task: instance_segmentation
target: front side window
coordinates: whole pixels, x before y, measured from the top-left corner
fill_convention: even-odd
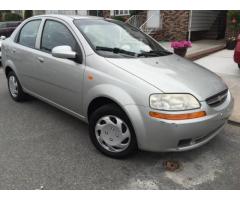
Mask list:
[[[41,21],[42,20],[33,20],[24,25],[21,30],[18,39],[18,43],[25,46],[33,48],[35,48],[36,39],[37,37],[38,31]]]
[[[70,32],[66,26],[59,22],[51,20],[47,20],[44,26],[44,29],[42,34],[41,47],[42,50],[47,52],[51,52],[54,47],[59,46],[66,45],[71,47],[73,51],[77,51],[77,43],[71,32]]]
[[[94,50],[95,50],[101,55],[108,57],[117,57],[126,56],[122,54],[136,55],[139,56],[145,55],[148,56],[156,56],[156,52],[166,52],[160,45],[148,36],[147,36],[137,29],[129,25],[119,21],[113,20],[86,19],[80,19],[74,21],[75,24],[80,31],[85,37],[88,41]]]

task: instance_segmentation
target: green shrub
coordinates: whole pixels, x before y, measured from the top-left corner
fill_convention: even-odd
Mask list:
[[[127,20],[122,16],[114,16],[113,19],[125,22]]]
[[[4,16],[4,20],[7,21],[18,21],[22,20],[22,18],[19,14],[13,13],[5,13]]]
[[[229,33],[230,33],[228,37],[228,40],[236,40],[236,36],[239,34],[240,28],[240,11],[234,10],[230,10],[232,11],[228,11],[227,16],[227,21]]]
[[[141,14],[143,11],[144,10],[130,10],[130,16],[135,15]]]
[[[25,10],[24,15],[24,19],[26,19],[33,16],[33,11],[31,10]]]
[[[228,21],[231,22],[232,19],[235,18],[239,24],[240,22],[240,11],[234,10],[230,10],[232,11],[228,11],[227,16]]]

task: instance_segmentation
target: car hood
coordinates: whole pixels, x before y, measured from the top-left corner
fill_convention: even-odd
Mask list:
[[[199,101],[203,101],[207,98],[224,90],[228,88],[221,78],[214,73],[208,70],[203,67],[188,60],[180,57],[174,54],[171,55],[167,56],[145,58],[138,58],[134,59],[124,58],[119,59],[113,58],[107,58],[106,57],[107,61],[140,78],[159,89],[165,93],[189,93],[194,95]]]

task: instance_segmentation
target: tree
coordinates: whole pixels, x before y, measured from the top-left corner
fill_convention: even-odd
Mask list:
[[[5,21],[18,21],[22,20],[22,18],[19,14],[13,13],[5,13],[4,18]]]
[[[24,13],[24,19],[26,19],[32,16],[33,16],[33,11],[31,10],[25,10]]]

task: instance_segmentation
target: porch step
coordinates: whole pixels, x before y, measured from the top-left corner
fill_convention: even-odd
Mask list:
[[[225,49],[226,45],[227,44],[219,44],[218,46],[203,50],[195,52],[196,53],[190,53],[186,55],[186,59],[187,58],[193,61],[201,58],[216,52],[221,50]]]

